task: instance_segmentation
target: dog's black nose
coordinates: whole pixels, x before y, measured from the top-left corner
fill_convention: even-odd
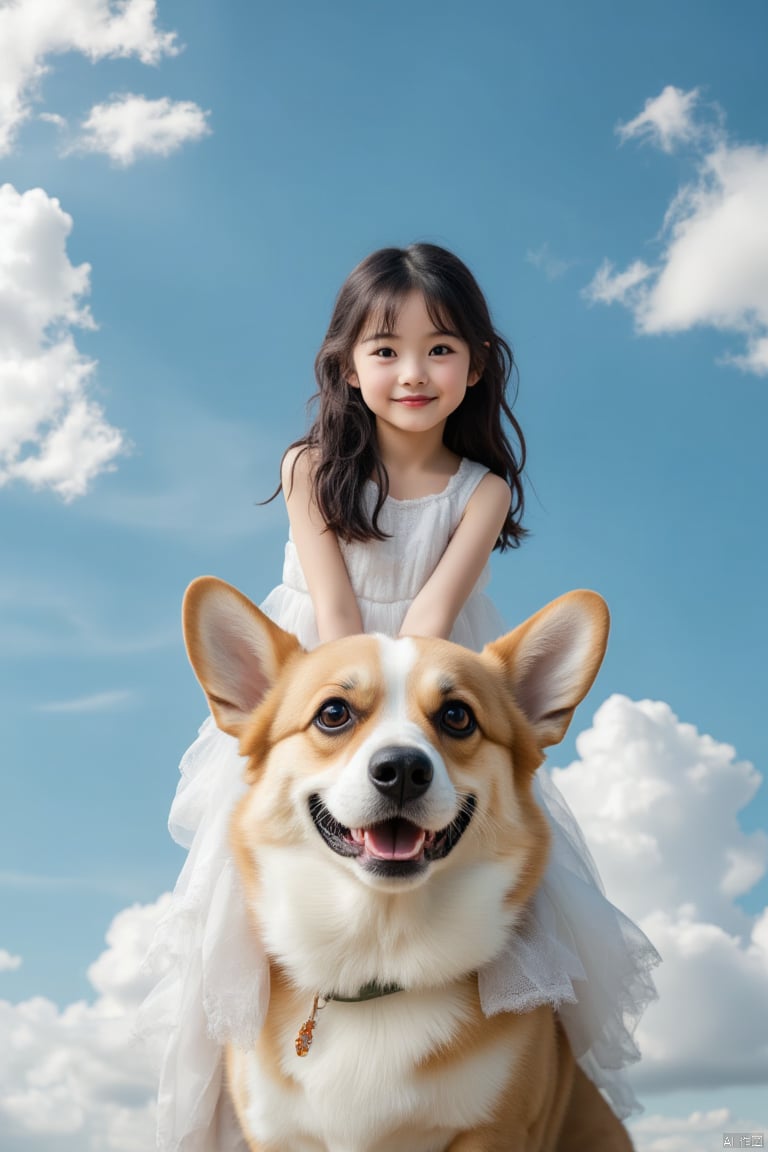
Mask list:
[[[427,755],[419,749],[406,747],[391,746],[380,750],[370,759],[368,771],[369,777],[375,788],[383,795],[399,805],[419,797],[429,788],[433,777],[433,767]]]

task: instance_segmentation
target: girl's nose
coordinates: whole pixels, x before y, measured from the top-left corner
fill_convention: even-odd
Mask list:
[[[417,357],[409,358],[402,357],[400,364],[400,383],[403,385],[418,385],[424,382],[426,375],[426,370],[421,359]]]

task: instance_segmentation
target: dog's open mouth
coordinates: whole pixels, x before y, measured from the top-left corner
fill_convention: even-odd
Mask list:
[[[474,796],[467,796],[456,818],[444,828],[438,831],[427,830],[400,816],[391,818],[365,828],[351,829],[344,826],[333,817],[318,795],[314,793],[309,800],[309,809],[314,825],[328,846],[339,855],[356,858],[361,866],[388,876],[412,875],[430,863],[444,858],[454,849],[471,821],[476,803]]]

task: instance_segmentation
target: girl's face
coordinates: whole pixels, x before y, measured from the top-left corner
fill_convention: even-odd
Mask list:
[[[468,344],[454,333],[439,330],[430,317],[421,292],[414,291],[404,298],[392,332],[377,331],[374,319],[364,326],[352,352],[353,370],[347,377],[348,384],[360,389],[364,402],[374,415],[378,424],[382,422],[404,431],[425,432],[444,427],[447,418],[461,403],[468,387],[473,387],[480,377],[470,369],[470,350]]]

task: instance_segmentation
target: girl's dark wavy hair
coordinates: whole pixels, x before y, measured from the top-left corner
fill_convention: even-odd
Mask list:
[[[318,390],[309,403],[318,409],[308,433],[287,448],[303,451],[312,452],[312,479],[316,503],[326,525],[345,541],[386,538],[377,521],[389,489],[388,475],[380,456],[375,431],[375,419],[356,388],[346,383],[353,366],[353,349],[368,321],[375,323],[377,331],[394,331],[399,309],[407,295],[416,290],[422,293],[429,316],[439,331],[454,332],[470,347],[470,369],[480,374],[478,382],[467,391],[460,405],[447,419],[443,441],[452,452],[480,463],[507,482],[513,494],[509,512],[494,548],[517,547],[526,532],[521,523],[524,506],[522,475],[526,457],[525,439],[507,397],[507,384],[516,367],[510,347],[493,327],[487,303],[472,273],[455,255],[436,245],[416,242],[405,249],[385,248],[371,254],[353,270],[339,292],[325,339],[314,362]],[[372,515],[368,515],[363,498],[364,482],[372,478],[378,486],[378,496]],[[504,418],[512,429],[514,448],[504,426]]]

